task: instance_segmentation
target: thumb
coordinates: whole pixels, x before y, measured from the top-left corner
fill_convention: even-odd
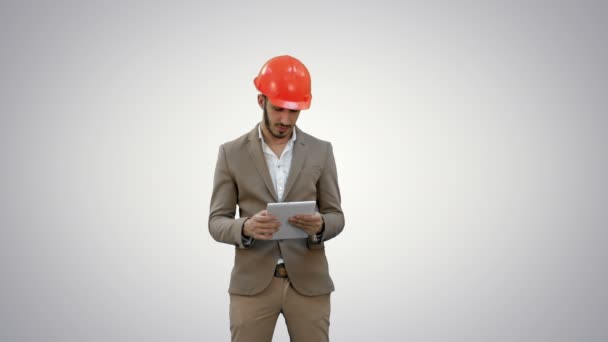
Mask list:
[[[266,220],[273,219],[273,218],[276,219],[276,216],[273,215],[266,210],[263,210],[258,213],[259,216],[267,218]]]

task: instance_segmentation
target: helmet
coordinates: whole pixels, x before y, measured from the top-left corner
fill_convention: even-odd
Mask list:
[[[311,91],[311,81],[309,73],[304,64],[297,59],[287,55],[272,58],[264,64],[254,82],[255,87],[271,101],[274,105],[289,109],[298,110],[308,109],[312,98]]]

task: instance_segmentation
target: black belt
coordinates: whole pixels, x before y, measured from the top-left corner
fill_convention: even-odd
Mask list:
[[[281,264],[277,264],[275,270],[274,275],[275,277],[284,278],[288,278],[288,276],[286,268],[284,263],[279,263]]]

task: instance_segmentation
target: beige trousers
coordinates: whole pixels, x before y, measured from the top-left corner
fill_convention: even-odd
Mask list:
[[[278,315],[282,313],[285,319],[291,342],[329,342],[330,294],[315,296],[305,296],[298,293],[291,285],[288,278],[273,277],[271,284],[263,291],[257,295],[247,296],[230,294],[230,328],[232,336],[232,342],[271,342]]]

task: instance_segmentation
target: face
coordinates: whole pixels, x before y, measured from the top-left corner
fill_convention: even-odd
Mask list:
[[[264,112],[264,122],[267,129],[273,137],[280,139],[290,137],[300,113],[300,110],[291,110],[273,105],[268,99],[261,95],[260,94],[258,101]]]

